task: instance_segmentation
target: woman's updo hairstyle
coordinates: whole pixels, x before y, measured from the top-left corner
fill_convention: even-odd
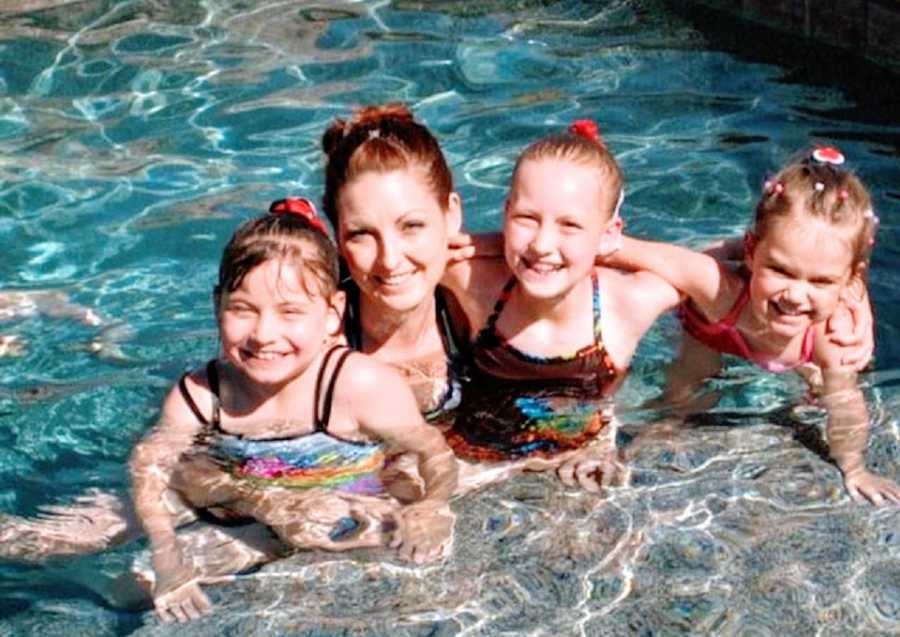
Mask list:
[[[349,120],[337,118],[323,135],[322,146],[327,158],[325,189],[323,200],[323,209],[333,227],[338,228],[337,201],[343,186],[362,174],[372,171],[381,173],[413,167],[421,168],[429,185],[442,207],[446,208],[453,186],[451,173],[437,140],[425,126],[417,122],[407,107],[399,102],[358,109]]]

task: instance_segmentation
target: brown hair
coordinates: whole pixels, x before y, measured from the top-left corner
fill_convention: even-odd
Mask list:
[[[236,230],[224,249],[219,268],[218,282],[214,289],[214,301],[218,315],[222,295],[236,290],[248,274],[258,266],[272,259],[284,260],[296,266],[300,272],[307,270],[313,274],[320,294],[329,299],[337,289],[338,277],[338,259],[336,249],[330,238],[306,219],[296,215],[270,213],[244,222]],[[311,245],[316,249],[311,253],[303,248]],[[306,286],[306,277],[300,277],[301,282]]]
[[[830,224],[854,230],[852,241],[854,266],[868,261],[873,243],[877,220],[872,210],[871,196],[861,182],[853,173],[831,164],[818,162],[809,157],[792,161],[766,182],[763,194],[756,207],[752,233],[760,240],[765,237],[775,219],[804,214],[825,221]]]
[[[385,172],[416,166],[425,170],[426,179],[442,208],[446,208],[453,186],[451,173],[437,140],[427,127],[415,121],[407,107],[398,102],[384,105],[364,107],[356,111],[350,120],[336,119],[323,135],[322,144],[327,160],[323,209],[333,227],[338,228],[337,199],[343,186],[366,171]]]
[[[609,183],[612,187],[607,191],[606,187],[602,189],[606,199],[604,203],[605,212],[611,217],[624,184],[624,177],[620,167],[604,143],[595,124],[589,120],[578,120],[566,132],[552,135],[538,140],[527,147],[517,159],[510,182],[514,185],[520,168],[526,160],[559,159],[594,166],[598,169],[598,177],[604,184]]]

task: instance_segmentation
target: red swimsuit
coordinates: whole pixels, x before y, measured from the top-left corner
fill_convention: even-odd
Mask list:
[[[710,323],[688,300],[679,307],[678,314],[685,331],[702,343],[716,351],[738,356],[751,361],[767,371],[779,373],[791,370],[812,360],[814,341],[814,327],[810,326],[804,334],[800,359],[793,363],[785,363],[762,354],[752,352],[745,339],[736,326],[741,313],[749,300],[749,285],[745,285],[733,307],[722,319],[715,323]]]

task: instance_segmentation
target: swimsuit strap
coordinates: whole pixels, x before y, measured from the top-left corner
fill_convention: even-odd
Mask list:
[[[592,301],[594,321],[594,336],[595,344],[600,348],[603,344],[601,322],[601,300],[598,277],[595,267],[592,271]]]
[[[343,365],[353,350],[340,345],[334,345],[325,355],[316,380],[314,400],[314,423],[315,431],[327,433],[327,426],[330,419],[332,404],[337,378]],[[336,363],[324,395],[322,416],[319,415],[319,408],[322,385],[325,373],[332,356],[339,350],[343,350]]]
[[[449,360],[453,360],[461,355],[462,349],[458,340],[456,332],[454,330],[447,302],[441,287],[436,287],[435,294],[436,312],[440,337]]]
[[[739,296],[732,307],[726,315],[715,324],[724,327],[734,327],[739,319],[741,313],[749,300],[749,281],[743,287]]]
[[[502,289],[493,309],[484,326],[476,338],[476,342],[484,342],[485,339],[492,336],[498,341],[502,341],[496,331],[496,324],[502,311],[509,299],[517,280],[515,276],[511,276]]]
[[[215,360],[212,360],[207,364],[206,371],[211,393],[212,411],[212,417],[210,421],[205,417],[189,391],[186,384],[187,373],[183,375],[179,380],[178,385],[179,390],[186,403],[199,422],[205,425],[211,425],[218,428],[221,418],[221,412],[219,394],[220,385]]]

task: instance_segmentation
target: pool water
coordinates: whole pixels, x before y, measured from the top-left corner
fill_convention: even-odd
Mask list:
[[[871,189],[882,222],[871,271],[871,287],[879,317],[877,366],[863,379],[872,419],[868,466],[896,480],[900,475],[900,435],[895,414],[900,403],[900,318],[892,312],[900,276],[899,126],[884,117],[883,90],[861,91],[806,67],[818,58],[774,60],[765,39],[752,51],[721,50],[722,34],[703,32],[661,1],[309,2],[47,0],[0,7],[0,276],[3,289],[59,289],[103,318],[100,328],[64,318],[31,315],[0,323],[0,334],[16,336],[10,355],[0,358],[0,512],[27,516],[93,489],[125,493],[128,450],[154,420],[161,397],[178,375],[216,353],[211,290],[221,248],[237,223],[287,194],[321,197],[320,135],[330,120],[360,104],[402,99],[436,131],[452,164],[471,230],[496,229],[514,156],[530,141],[585,116],[595,117],[627,175],[626,219],[630,233],[697,246],[743,232],[765,174],[814,141],[837,142]],[[564,487],[552,476],[530,475],[459,500],[455,555],[441,566],[413,567],[385,552],[307,553],[274,563],[227,586],[209,588],[217,613],[188,627],[161,627],[151,612],[117,603],[112,593],[140,544],[36,567],[0,562],[0,635],[232,634],[349,635],[897,634],[900,630],[900,509],[854,505],[844,494],[838,470],[819,455],[823,413],[805,404],[803,384],[735,363],[714,383],[723,396],[716,408],[682,423],[638,406],[661,389],[663,363],[672,356],[678,330],[668,317],[645,340],[618,401],[623,424],[618,439],[632,469],[631,483],[600,498]]]

